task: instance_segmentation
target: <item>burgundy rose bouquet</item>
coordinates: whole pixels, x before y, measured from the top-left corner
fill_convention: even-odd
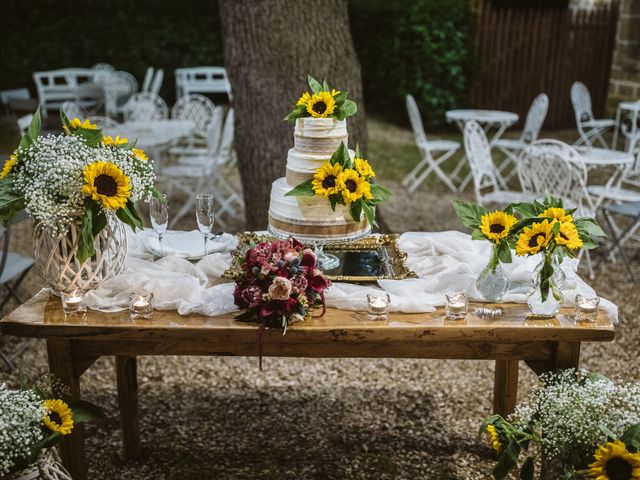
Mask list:
[[[241,271],[235,278],[234,302],[243,312],[236,317],[240,320],[260,323],[259,338],[261,339],[265,327],[282,328],[285,333],[288,325],[303,320],[310,315],[310,309],[321,304],[324,312],[324,292],[332,283],[316,267],[316,255],[309,249],[304,248],[302,244],[294,239],[262,242],[247,251],[241,265]]]

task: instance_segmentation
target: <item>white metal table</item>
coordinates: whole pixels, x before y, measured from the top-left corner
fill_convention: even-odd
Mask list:
[[[613,137],[613,142],[612,144],[613,148],[617,148],[617,143],[619,131],[623,129],[621,123],[622,122],[623,112],[628,112],[631,124],[628,132],[623,131],[623,135],[626,137],[625,150],[627,149],[627,142],[638,133],[638,117],[640,110],[640,100],[636,101],[629,101],[619,102],[616,113],[615,126]]]
[[[580,154],[588,170],[610,167],[614,169],[614,173],[610,175],[606,183],[601,186],[603,191],[615,185],[620,181],[624,170],[633,164],[634,160],[634,156],[624,151],[600,148],[584,147],[576,147],[576,151]],[[601,195],[594,199],[594,207],[599,207],[605,196]]]
[[[517,122],[519,117],[516,113],[496,110],[472,109],[447,110],[446,115],[447,122],[456,124],[464,134],[464,129],[467,122],[474,120],[481,126],[487,135],[491,147],[502,136],[507,128]],[[452,173],[452,179],[460,179],[459,175],[462,168],[469,161],[465,153]],[[471,171],[461,181],[458,190],[463,191],[471,180],[472,176]],[[506,183],[498,172],[497,179],[506,187]],[[494,130],[492,135],[489,133]]]
[[[166,119],[161,120],[143,121],[131,121],[122,123],[119,127],[120,134],[132,141],[137,139],[137,146],[149,152],[151,157],[156,161],[157,168],[160,168],[159,162],[161,162],[161,153],[179,140],[192,134],[195,128],[194,122],[188,120]]]

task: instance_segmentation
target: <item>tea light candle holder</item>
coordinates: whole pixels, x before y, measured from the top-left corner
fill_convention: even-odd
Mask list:
[[[390,298],[389,294],[379,295],[367,294],[367,312],[369,320],[379,320],[386,321],[388,318],[389,308],[390,302]]]
[[[145,294],[147,293],[135,293],[130,296],[130,304],[129,302],[130,315],[133,320],[140,319],[151,319],[153,312],[153,307],[152,303],[153,297],[153,293]]]
[[[578,294],[575,299],[575,320],[578,322],[589,322],[591,323],[596,322],[599,308],[600,298],[596,296],[595,298],[590,299]]]
[[[61,297],[62,306],[64,311],[65,315],[74,315],[83,314],[86,312],[85,295],[84,291],[79,289],[75,289],[67,292],[62,292]]]
[[[446,299],[445,308],[445,312],[447,319],[452,320],[457,320],[461,319],[466,318],[467,313],[468,309],[468,299],[464,293],[460,292],[452,295],[445,295]]]

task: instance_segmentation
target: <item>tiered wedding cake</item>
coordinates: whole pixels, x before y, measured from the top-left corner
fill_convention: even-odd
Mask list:
[[[280,235],[323,240],[345,239],[358,237],[370,231],[370,226],[365,217],[359,222],[354,221],[347,206],[338,204],[333,211],[328,200],[320,196],[284,196],[297,185],[312,178],[317,169],[330,159],[343,141],[346,146],[348,135],[345,120],[338,120],[334,118],[321,118],[305,117],[296,119],[294,134],[294,148],[289,150],[286,168],[286,177],[277,179],[272,186],[269,214],[269,227],[271,232]],[[337,180],[328,176],[324,181],[329,183]],[[351,150],[349,154],[352,159],[354,154]]]

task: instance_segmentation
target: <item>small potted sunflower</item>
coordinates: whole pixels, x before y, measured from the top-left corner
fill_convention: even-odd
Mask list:
[[[54,447],[66,436],[72,433],[78,424],[103,417],[103,411],[91,403],[82,401],[70,402],[70,390],[51,375],[46,375],[33,389],[13,390],[0,383],[0,450],[0,480],[28,480],[43,479],[72,480],[61,465]]]

